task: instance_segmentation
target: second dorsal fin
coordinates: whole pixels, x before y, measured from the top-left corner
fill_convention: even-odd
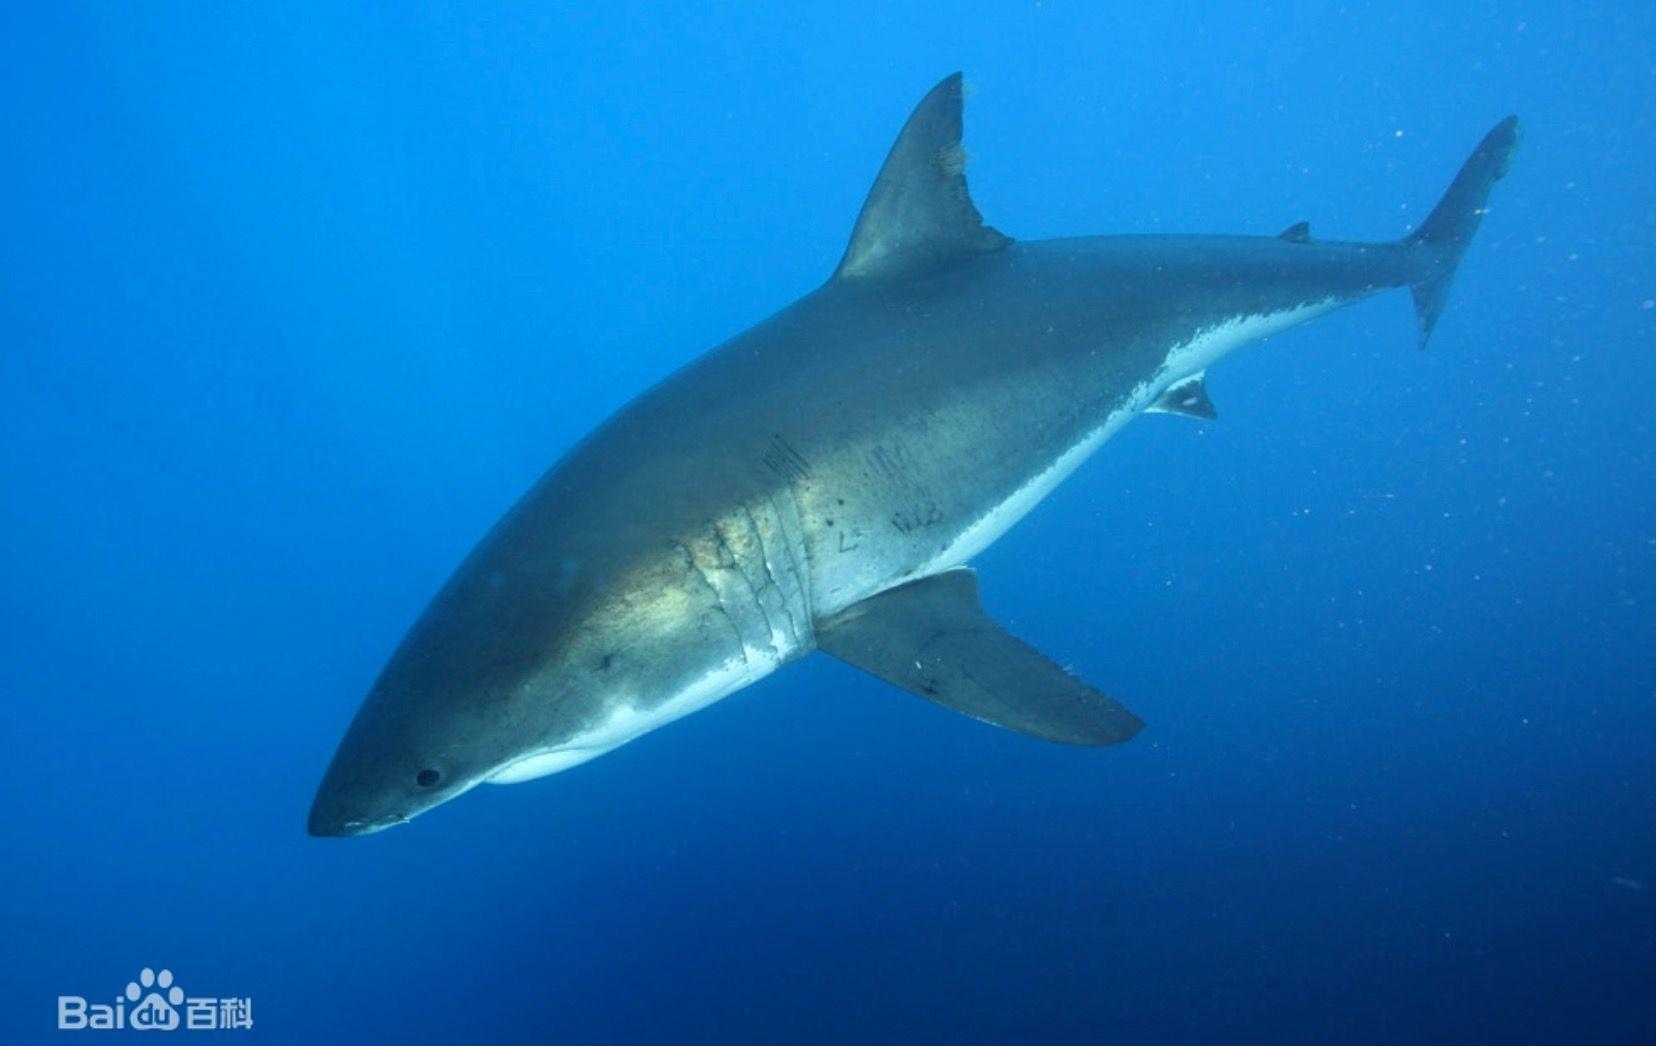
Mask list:
[[[1286,241],[1298,243],[1308,243],[1311,239],[1309,221],[1301,221],[1291,225],[1278,234],[1278,238]]]
[[[917,106],[897,138],[861,210],[849,244],[835,274],[836,278],[868,278],[918,271],[969,255],[999,250],[1012,241],[986,225],[969,196],[964,175],[965,154],[962,148],[962,75],[956,72],[934,87]]]

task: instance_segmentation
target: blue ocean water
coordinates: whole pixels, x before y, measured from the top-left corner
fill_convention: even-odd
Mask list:
[[[9,801],[0,856],[0,1042],[54,1042],[58,995],[110,1002],[144,967],[171,969],[190,994],[251,999],[254,1037],[270,1042],[1656,1042],[1656,441],[1652,440],[1656,115],[1649,4],[1230,4],[1164,12],[1050,3],[771,5],[13,5],[0,18],[5,235],[0,237],[0,633]],[[809,658],[703,712],[564,775],[475,793],[392,832],[347,840],[307,838],[304,813],[336,741],[393,645],[474,540],[572,442],[656,378],[815,286],[831,270],[878,164],[914,101],[952,69],[966,69],[972,192],[990,222],[1018,238],[1133,231],[1270,233],[1302,218],[1327,237],[1392,239],[1421,217],[1482,133],[1508,111],[1525,116],[1526,144],[1466,260],[1430,350],[1417,353],[1407,294],[1377,298],[1233,356],[1210,376],[1221,420],[1140,419],[977,562],[990,612],[1149,721],[1134,743],[1100,752],[1044,745],[945,713],[826,658]]]

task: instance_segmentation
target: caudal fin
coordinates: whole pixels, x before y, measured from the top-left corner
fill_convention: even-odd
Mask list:
[[[1509,171],[1520,137],[1520,121],[1511,115],[1495,126],[1486,136],[1465,163],[1445,194],[1419,229],[1404,241],[1408,246],[1435,254],[1431,274],[1411,286],[1417,316],[1420,347],[1424,347],[1446,302],[1450,286],[1463,253],[1478,228],[1491,187]]]

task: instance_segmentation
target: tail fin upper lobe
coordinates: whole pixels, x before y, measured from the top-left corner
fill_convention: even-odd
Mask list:
[[[1509,116],[1494,127],[1467,160],[1445,194],[1420,228],[1403,242],[1410,247],[1431,252],[1439,256],[1431,275],[1411,285],[1418,321],[1420,347],[1424,347],[1446,302],[1449,288],[1461,257],[1472,238],[1485,211],[1485,203],[1492,186],[1509,171],[1520,137],[1520,124],[1517,116]]]

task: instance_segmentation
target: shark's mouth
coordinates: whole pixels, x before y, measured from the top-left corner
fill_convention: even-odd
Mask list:
[[[340,824],[340,835],[355,836],[372,834],[399,825],[408,823],[410,818],[406,816],[397,815],[374,820],[346,820]]]

